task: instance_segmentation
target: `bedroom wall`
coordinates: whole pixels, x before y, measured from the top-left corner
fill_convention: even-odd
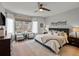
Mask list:
[[[8,24],[6,20],[6,25],[4,26],[6,26],[5,30],[6,32],[6,36],[10,37],[12,35],[8,35],[10,34],[14,35],[14,22],[15,19],[13,14],[9,13],[8,12],[6,19],[9,19],[12,23],[11,24],[8,20]],[[5,8],[1,5],[1,1],[0,3],[0,12],[1,12],[6,16],[5,12]],[[9,23],[10,23],[10,24],[9,25]],[[13,21],[13,22],[12,22],[12,21]]]
[[[32,17],[31,20],[33,21],[37,21],[38,23],[38,33],[43,33],[43,28],[40,27],[40,23],[42,23],[44,26],[45,22],[45,18],[41,17]],[[15,18],[13,14],[9,13],[8,14],[8,18],[12,19],[13,21],[14,19],[14,25],[15,23]],[[14,30],[15,33],[15,27],[13,27],[15,25],[12,26]]]
[[[0,3],[0,13],[3,13],[3,15],[5,15],[4,12],[5,11],[2,5],[1,5],[1,3]],[[0,20],[0,24],[2,24],[2,21]],[[0,19],[2,19],[0,18]]]
[[[37,21],[38,23],[38,33],[43,33],[43,27],[40,27],[41,22],[44,26],[45,22],[45,19],[42,17],[34,17],[33,16],[32,21]]]
[[[0,30],[2,27],[4,30],[1,30],[0,31],[0,36],[5,36],[5,30],[4,32],[5,29],[5,26],[0,25]],[[1,4],[1,1],[0,4],[0,12],[2,12],[5,16],[4,10],[5,12],[5,10]],[[0,22],[1,23],[2,23],[1,19]]]
[[[78,26],[79,28],[79,8],[75,8],[77,9],[70,10],[56,15],[52,16],[46,18],[46,22],[45,23],[51,27],[52,27],[51,24],[51,22],[59,21],[66,20],[67,22],[67,26],[69,29],[70,27],[72,31],[72,27],[74,27]],[[62,26],[60,26],[64,28],[66,27]],[[49,20],[50,20],[50,21],[49,22]],[[79,34],[78,35],[79,37]]]
[[[10,34],[14,34],[15,30],[14,31],[15,27],[14,29],[15,22],[15,19],[13,14],[9,13],[7,13],[6,22],[7,34],[7,35]]]
[[[1,1],[0,4],[0,12],[4,12],[4,9],[2,5],[1,6]]]
[[[53,16],[49,17],[46,18],[46,24],[51,25],[51,22],[60,21],[66,20],[69,27],[70,26],[78,26],[79,24],[79,8],[75,8],[77,9],[70,10],[66,12],[61,13]],[[49,20],[50,20],[50,21],[49,22]],[[50,27],[51,27],[51,26],[50,25]]]

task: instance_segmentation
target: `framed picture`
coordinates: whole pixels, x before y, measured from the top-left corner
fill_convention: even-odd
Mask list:
[[[58,26],[61,25],[59,26],[63,25],[67,25],[67,21],[60,21],[56,22],[52,22],[51,25],[56,26]]]
[[[43,28],[43,23],[40,23],[40,27]]]

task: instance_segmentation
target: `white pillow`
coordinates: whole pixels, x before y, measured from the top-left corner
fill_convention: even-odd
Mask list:
[[[51,32],[52,35],[58,35],[57,31],[53,30]]]

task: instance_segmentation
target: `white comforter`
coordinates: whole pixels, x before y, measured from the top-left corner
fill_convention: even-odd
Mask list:
[[[52,48],[52,50],[56,53],[60,52],[59,51],[60,46],[58,42],[58,41],[55,40],[51,40],[46,43],[44,44],[47,46],[51,48]]]
[[[61,47],[66,43],[68,43],[67,36],[68,35],[63,36],[60,36],[48,34],[40,34],[36,36],[35,39],[44,44],[52,48],[52,50],[54,50],[57,54],[59,51],[59,47]]]

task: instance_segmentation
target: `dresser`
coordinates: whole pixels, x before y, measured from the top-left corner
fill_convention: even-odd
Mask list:
[[[0,38],[0,56],[10,56],[10,38]]]

